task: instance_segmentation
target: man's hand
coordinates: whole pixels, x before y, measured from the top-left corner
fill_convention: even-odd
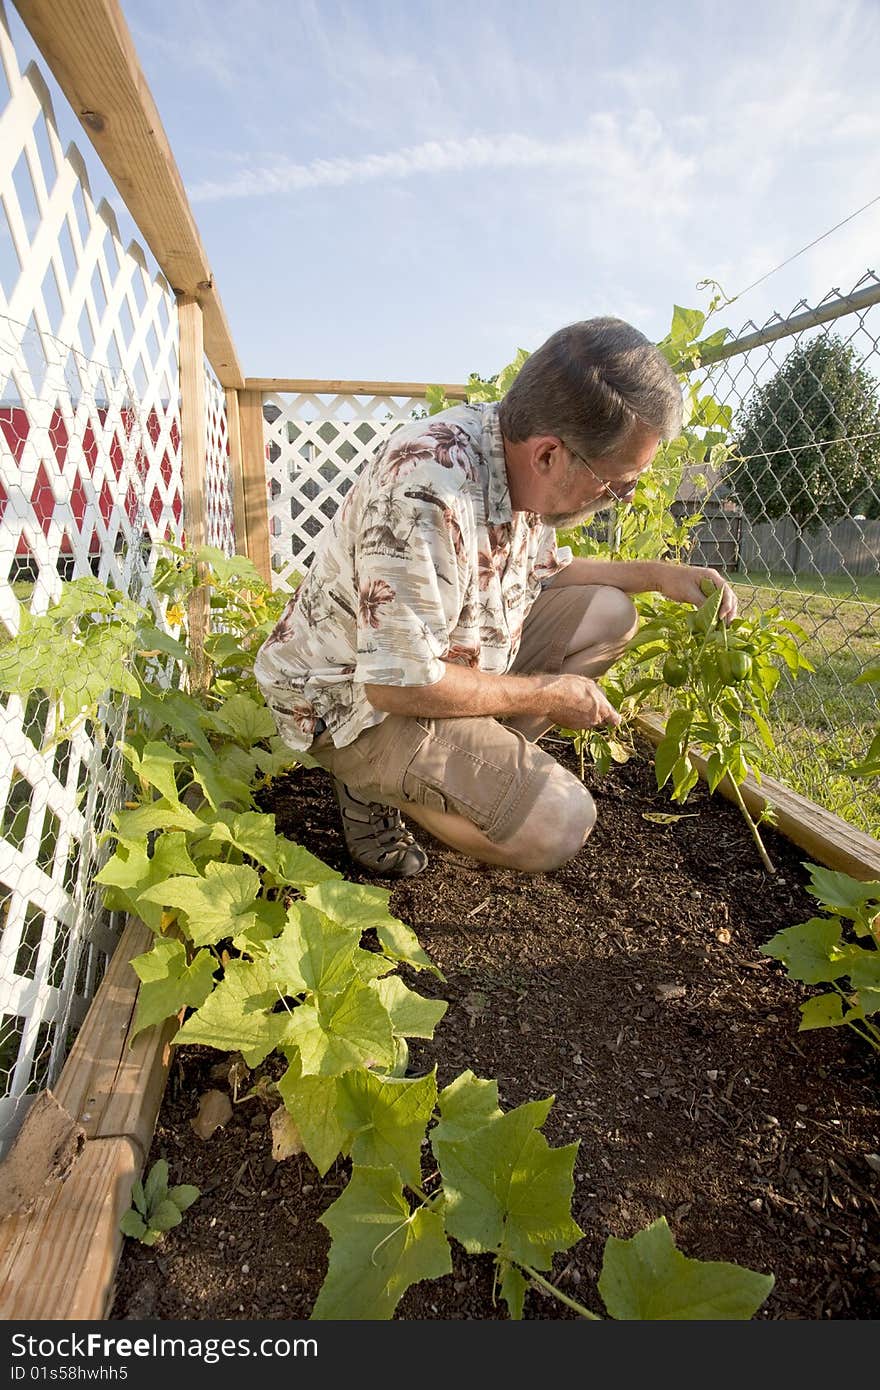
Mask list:
[[[545,707],[547,718],[562,727],[578,731],[605,725],[615,727],[621,723],[621,716],[608,700],[594,680],[568,672],[555,677],[546,677],[548,683],[545,690]]]
[[[723,593],[718,617],[727,624],[737,615],[737,597],[732,587],[717,570],[706,567],[672,564],[660,565],[660,576],[657,590],[668,599],[700,606],[707,596],[700,584],[707,580],[716,587],[722,589]]]

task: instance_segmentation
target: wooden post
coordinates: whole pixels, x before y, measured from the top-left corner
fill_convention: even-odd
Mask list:
[[[182,462],[184,491],[184,521],[187,549],[191,552],[207,543],[205,508],[206,448],[207,439],[204,364],[204,337],[202,308],[193,296],[180,296],[178,300]],[[209,668],[203,647],[209,630],[209,597],[207,587],[202,584],[193,591],[188,606],[189,645],[193,660],[190,681],[191,690],[205,690],[210,677]]]
[[[225,394],[232,488],[236,554],[249,556],[245,499],[244,457],[242,445],[240,412],[238,390],[227,389]]]
[[[249,557],[268,585],[272,584],[272,576],[269,538],[266,456],[264,433],[262,392],[245,390],[239,393],[243,463],[244,500],[246,519],[246,529]]]

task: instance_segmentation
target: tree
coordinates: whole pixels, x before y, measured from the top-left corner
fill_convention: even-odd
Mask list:
[[[754,391],[737,420],[728,483],[749,518],[758,521],[791,515],[805,530],[852,514],[880,517],[880,384],[858,361],[856,351],[839,337],[820,336],[795,347],[772,378]]]

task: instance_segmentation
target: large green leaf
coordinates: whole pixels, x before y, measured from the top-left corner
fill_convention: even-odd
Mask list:
[[[441,1091],[439,1098],[441,1118],[432,1133],[432,1141],[436,1148],[436,1144],[447,1140],[455,1141],[468,1139],[485,1125],[503,1114],[498,1103],[498,1081],[477,1078],[471,1070],[466,1070]]]
[[[307,888],[304,894],[306,901],[330,918],[352,928],[357,928],[359,932],[384,924],[398,922],[388,909],[390,890],[383,889],[336,879],[322,882]]]
[[[118,811],[112,818],[118,837],[129,842],[137,842],[143,840],[155,830],[172,830],[198,832],[204,830],[203,822],[187,807],[180,803],[173,805],[164,798],[139,806],[135,809]]]
[[[114,854],[108,860],[96,877],[99,882],[116,894],[105,899],[107,905],[115,910],[125,910],[140,918],[155,932],[161,931],[162,905],[141,898],[142,893],[172,875],[187,875],[198,876],[198,871],[189,856],[186,844],[187,837],[183,832],[167,831],[157,836],[152,857],[147,856],[146,841],[135,845],[120,841]]]
[[[289,1011],[269,1012],[285,994],[284,982],[279,982],[274,971],[264,958],[254,962],[230,961],[226,966],[223,978],[196,1013],[190,1016],[175,1036],[174,1043],[199,1043],[226,1051],[241,1051],[249,1067],[256,1067],[284,1040],[289,1031],[292,1016]]]
[[[191,964],[187,963],[185,948],[181,942],[160,937],[151,951],[136,957],[130,962],[142,983],[138,993],[132,1039],[141,1031],[176,1014],[184,1007],[200,1008],[214,987],[213,973],[218,964],[210,951],[199,951]]]
[[[401,1036],[431,1039],[437,1024],[447,1011],[447,1001],[428,999],[409,989],[398,975],[375,980],[373,987],[390,1015],[394,1032]]]
[[[190,695],[173,688],[159,692],[143,686],[138,698],[139,714],[150,722],[155,732],[168,727],[178,738],[184,738],[209,755],[212,750],[201,723],[206,715],[203,705]]]
[[[426,969],[443,981],[442,972],[429,958],[419,943],[416,933],[409,926],[392,917],[389,921],[377,924],[377,934],[383,952],[393,960],[405,962],[417,970]]]
[[[343,1193],[319,1219],[333,1236],[328,1273],[312,1313],[312,1319],[375,1320],[390,1318],[408,1287],[425,1279],[436,1278],[451,1272],[451,1259],[441,1216],[422,1207],[412,1213],[404,1197],[400,1179],[392,1168],[355,1168],[350,1181]]]
[[[216,753],[206,754],[196,751],[191,759],[194,779],[200,786],[211,808],[216,811],[225,804],[230,803],[235,807],[248,807],[252,802],[251,790],[247,781],[231,776],[223,760]]]
[[[347,1132],[346,1145],[355,1164],[373,1167],[392,1166],[412,1187],[421,1184],[421,1146],[437,1097],[435,1072],[413,1080],[383,1078],[361,1069],[347,1072],[338,1079],[339,1120]]]
[[[812,918],[807,921],[780,931],[760,949],[761,954],[780,960],[786,965],[791,978],[808,983],[816,984],[837,979],[848,973],[849,963],[842,942],[842,925],[838,918]]]
[[[231,845],[266,868],[273,869],[277,864],[278,844],[274,814],[265,814],[254,811],[236,813],[230,810],[219,810],[203,847],[209,849],[216,845]]]
[[[811,880],[807,890],[831,910],[839,915],[854,919],[858,918],[863,912],[867,903],[876,900],[880,908],[880,881],[860,881],[842,872],[831,870],[809,862],[804,862],[804,866],[810,871]]]
[[[807,1031],[820,1028],[841,1026],[846,1022],[843,1012],[843,1000],[838,993],[826,993],[809,999],[800,1005],[801,1020],[798,1031]]]
[[[185,930],[196,945],[214,944],[225,938],[237,936],[255,924],[256,897],[260,887],[259,875],[248,866],[217,863],[208,863],[204,878],[171,877],[153,886],[141,895],[142,899],[176,908],[186,915]]]
[[[340,1119],[338,1089],[342,1078],[337,1076],[301,1075],[298,1058],[277,1083],[283,1102],[297,1124],[307,1154],[323,1177],[339,1154],[347,1151],[350,1135]]]
[[[303,1074],[334,1075],[367,1064],[391,1066],[394,1056],[393,1034],[389,1015],[372,988],[355,977],[341,994],[318,997],[316,1004],[304,1004],[296,1008],[290,1020],[289,1040],[299,1048]]]
[[[447,1203],[447,1229],[472,1253],[490,1251],[539,1268],[550,1268],[554,1252],[568,1248],[584,1234],[570,1216],[576,1143],[554,1151],[539,1131],[553,1102],[551,1097],[543,1102],[531,1102],[489,1121],[465,1139],[449,1140],[434,1133],[433,1146],[442,1174]]]
[[[275,815],[249,811],[237,814],[231,811],[219,810],[206,846],[230,844],[265,867],[281,881],[302,888],[333,878],[340,879],[340,874],[304,848],[276,832]]]
[[[128,744],[120,744],[120,749],[138,777],[159,791],[161,795],[173,804],[179,801],[175,770],[176,765],[185,761],[183,755],[164,742],[152,741],[146,743],[141,753],[133,746]]]
[[[269,957],[280,975],[288,981],[292,994],[308,992],[329,995],[341,992],[352,978],[354,953],[358,948],[358,933],[330,919],[307,903],[295,902],[287,909],[287,922],[280,936],[267,948]]]
[[[342,875],[302,846],[279,835],[277,842],[277,858],[272,870],[282,882],[292,885],[301,890],[305,890],[315,885],[331,880],[341,880]]]
[[[676,1247],[664,1217],[660,1219],[628,1241],[612,1237],[607,1240],[598,1287],[611,1318],[626,1320],[747,1320],[756,1312],[773,1288],[774,1278],[730,1263],[704,1262],[686,1257]]]
[[[375,928],[384,952],[393,959],[405,961],[417,969],[427,968],[439,976],[440,972],[423,951],[414,932],[389,911],[390,890],[337,880],[319,883],[306,889],[304,895],[307,901],[333,919],[362,931]]]
[[[277,733],[274,718],[266,707],[247,695],[237,694],[224,701],[220,708],[211,712],[209,722],[217,730],[228,735],[249,746]]]

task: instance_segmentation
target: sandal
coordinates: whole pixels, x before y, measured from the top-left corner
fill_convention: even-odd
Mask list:
[[[334,791],[340,808],[345,843],[351,858],[360,866],[375,874],[391,877],[408,877],[416,875],[427,866],[428,856],[409,832],[398,810],[394,807],[361,800],[340,780],[333,778]]]

